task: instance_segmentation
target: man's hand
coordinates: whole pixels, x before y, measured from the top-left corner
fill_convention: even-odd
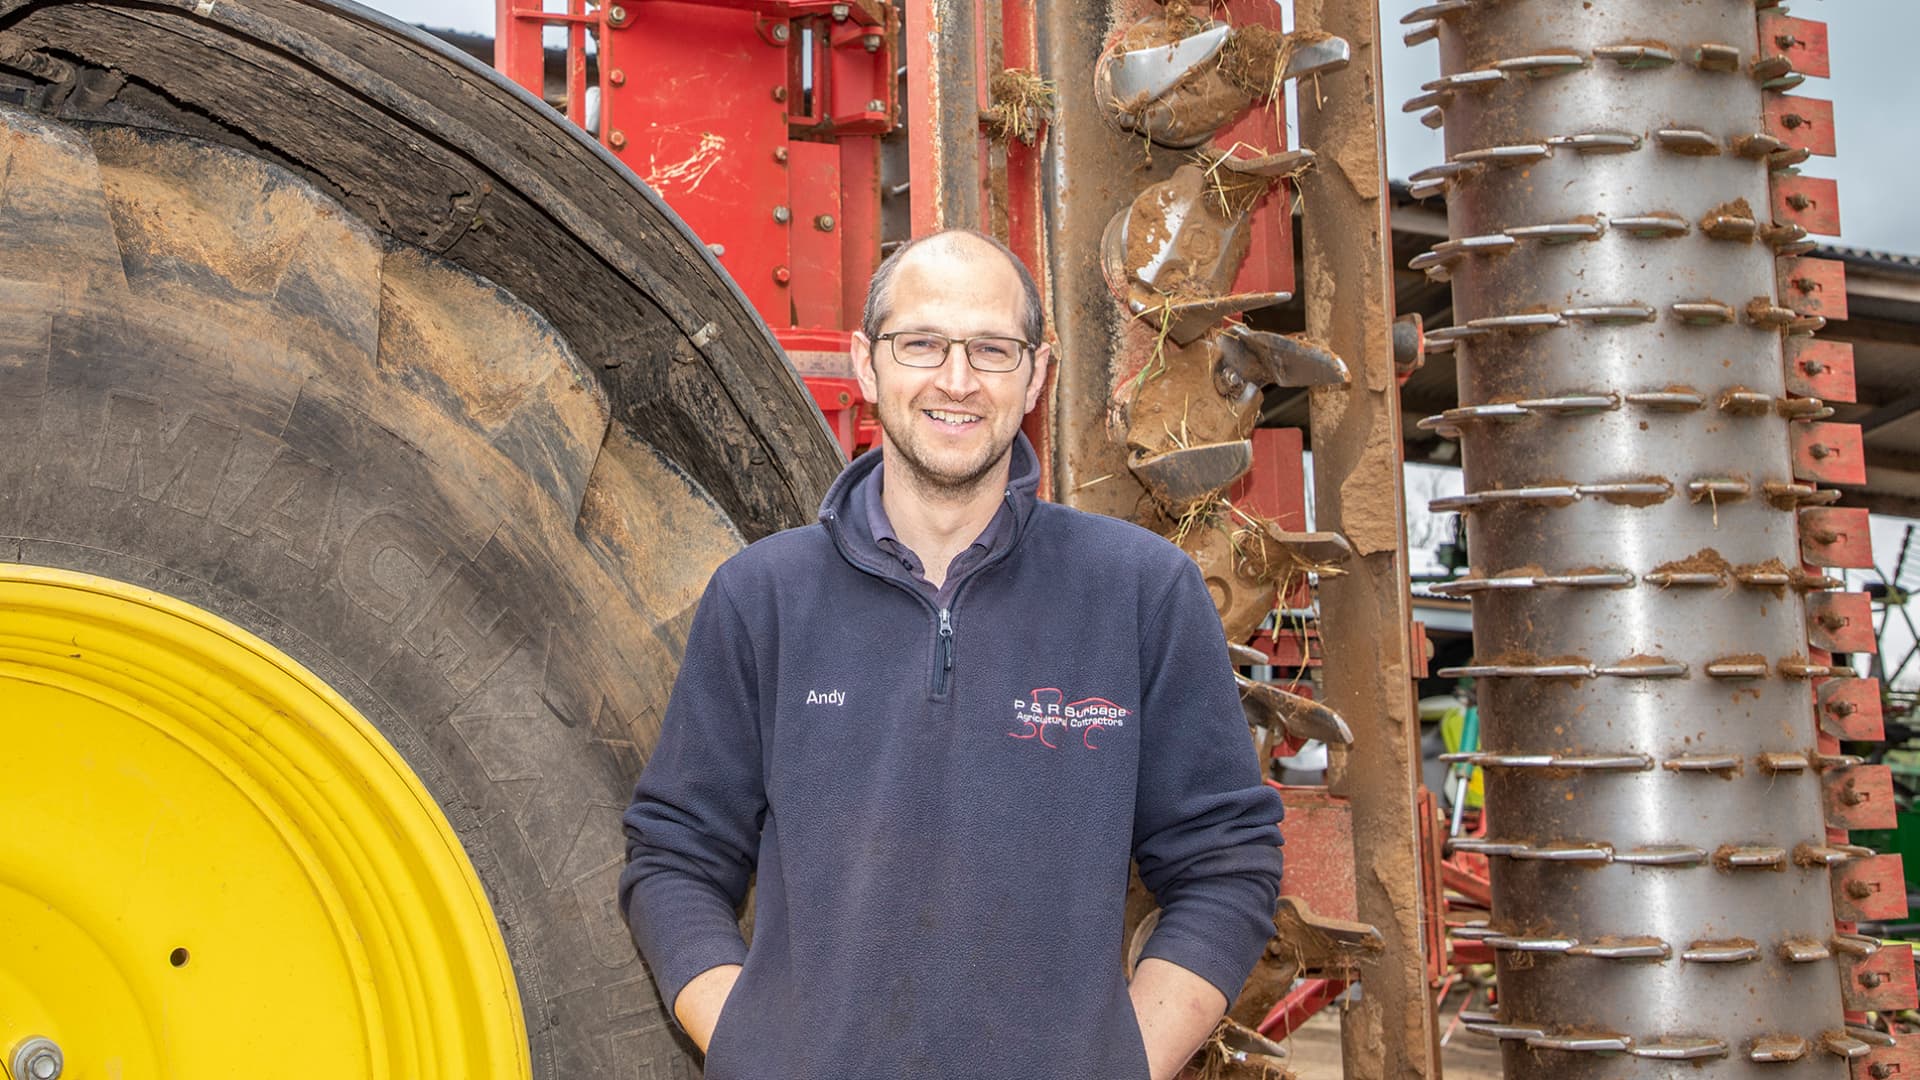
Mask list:
[[[1229,1002],[1209,981],[1177,965],[1157,958],[1147,958],[1139,963],[1128,988],[1144,1042],[1152,1080],[1171,1080],[1201,1046],[1228,1008]]]
[[[704,1054],[707,1050],[724,1005],[742,970],[741,965],[727,964],[711,968],[698,975],[684,986],[673,1005],[674,1015],[691,1039]]]

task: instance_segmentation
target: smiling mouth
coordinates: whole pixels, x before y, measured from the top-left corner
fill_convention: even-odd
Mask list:
[[[924,409],[922,413],[939,424],[951,427],[964,427],[977,423],[981,418],[973,414],[937,409]]]

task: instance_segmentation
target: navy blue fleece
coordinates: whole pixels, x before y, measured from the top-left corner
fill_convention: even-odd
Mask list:
[[[625,817],[629,850],[619,898],[667,1003],[696,975],[720,963],[746,965],[720,1017],[705,1066],[711,1079],[1145,1078],[1148,1067],[1120,964],[1130,854],[1165,911],[1144,952],[1198,973],[1233,998],[1269,936],[1280,871],[1278,794],[1260,783],[1215,612],[1195,564],[1163,539],[1133,525],[1035,500],[1037,465],[1024,437],[1016,442],[1008,535],[954,583],[943,638],[941,608],[898,560],[875,547],[858,488],[879,455],[856,459],[828,493],[819,524],[762,539],[720,567],[698,609],[659,741]],[[735,915],[751,879],[756,881],[752,948],[741,939]]]

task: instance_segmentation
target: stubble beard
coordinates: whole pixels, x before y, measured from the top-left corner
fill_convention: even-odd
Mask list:
[[[1008,459],[1014,439],[997,446],[989,445],[989,451],[979,465],[960,473],[939,469],[927,461],[918,451],[910,437],[913,414],[920,410],[912,407],[902,426],[899,417],[889,416],[890,410],[880,410],[879,419],[891,451],[886,463],[890,468],[901,467],[907,475],[903,478],[924,497],[935,501],[958,503],[969,501],[986,486],[997,468]],[[905,427],[905,431],[895,429],[897,425]]]

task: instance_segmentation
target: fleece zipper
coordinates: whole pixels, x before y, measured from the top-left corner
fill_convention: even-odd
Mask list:
[[[929,695],[937,700],[945,697],[949,690],[953,664],[954,638],[952,612],[967,584],[982,571],[1003,561],[1011,555],[1021,539],[1024,524],[1016,514],[1012,535],[1002,550],[967,571],[965,576],[955,582],[953,593],[946,607],[937,607],[914,582],[901,580],[892,572],[872,565],[855,554],[840,531],[840,519],[837,510],[825,510],[822,515],[823,522],[836,548],[849,564],[908,593],[921,602],[936,619],[936,651]]]

